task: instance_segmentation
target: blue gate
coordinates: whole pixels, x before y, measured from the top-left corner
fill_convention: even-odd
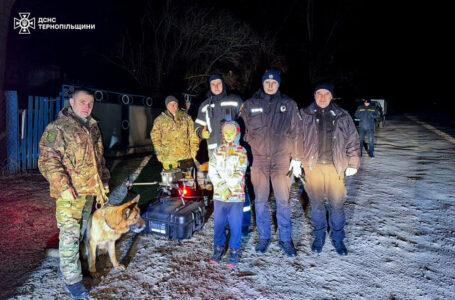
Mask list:
[[[153,150],[149,134],[155,117],[160,113],[162,109],[152,109],[153,101],[151,97],[139,95],[121,93],[95,89],[94,95],[96,103],[92,114],[98,119],[103,139],[105,154],[118,156],[138,152],[144,152]],[[65,105],[69,105],[69,99],[76,86],[63,84],[60,96],[55,98],[32,96],[28,96],[28,107],[22,110],[18,110],[18,96],[17,91],[5,91],[7,112],[7,161],[8,173],[12,174],[31,169],[36,169],[39,155],[39,143],[46,126],[57,118],[59,112]]]

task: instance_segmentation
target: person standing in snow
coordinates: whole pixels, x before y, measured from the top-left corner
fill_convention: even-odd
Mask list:
[[[215,149],[223,144],[222,132],[221,130],[222,124],[226,121],[234,121],[238,119],[239,111],[242,104],[242,100],[239,96],[232,94],[227,94],[226,86],[222,76],[217,74],[209,76],[209,81],[210,89],[207,93],[207,99],[200,104],[197,117],[195,121],[195,130],[199,138],[207,140],[207,145],[210,157],[213,153]]]
[[[63,275],[66,286],[73,298],[80,299],[88,297],[89,293],[82,283],[82,277],[81,264],[79,258],[79,242],[84,234],[95,196],[98,202],[103,203],[107,201],[106,193],[109,189],[108,183],[110,175],[105,163],[101,133],[96,120],[90,116],[94,105],[94,96],[90,90],[81,88],[75,90],[70,100],[70,106],[63,109],[56,120],[47,126],[40,141],[40,155],[38,161],[38,166],[40,171],[50,184],[50,196],[56,198],[56,211],[57,225],[60,231],[59,238],[59,248],[60,264],[59,269]]]
[[[210,89],[207,93],[207,99],[201,103],[198,110],[198,114],[195,123],[195,130],[199,138],[207,140],[207,144],[209,159],[213,154],[215,149],[223,144],[221,128],[222,124],[226,121],[236,121],[239,116],[239,111],[242,104],[242,99],[238,96],[234,94],[228,94],[224,80],[222,75],[217,74],[209,76],[209,81]],[[246,198],[244,202],[244,215],[242,225],[242,231],[244,235],[248,234],[251,223],[251,208],[247,189],[246,192]]]
[[[363,104],[358,107],[355,113],[355,118],[359,119],[360,149],[361,157],[363,150],[364,146],[364,142],[365,136],[368,136],[369,141],[368,148],[370,157],[374,157],[374,140],[375,124],[375,120],[380,118],[380,114],[378,109],[376,105],[371,103],[371,99],[365,99]]]
[[[182,110],[179,109],[179,103],[177,98],[171,95],[170,95],[165,98],[166,111],[161,113],[155,120],[150,134],[158,160],[162,163],[164,169],[166,170],[178,167],[178,161],[192,158],[195,159],[199,146],[200,141],[194,130],[194,123],[190,116]]]
[[[251,170],[251,178],[255,195],[255,204],[256,220],[259,236],[259,241],[255,249],[256,253],[263,254],[267,251],[271,240],[271,219],[268,201],[271,181],[277,206],[276,213],[279,231],[279,244],[287,256],[292,257],[298,256],[291,238],[292,231],[291,218],[291,209],[289,201],[289,195],[292,182],[291,176],[287,176],[288,171],[292,169],[294,176],[299,177],[301,173],[301,165],[299,160],[297,142],[299,121],[301,120],[296,102],[279,91],[281,80],[281,73],[275,69],[270,69],[265,71],[262,78],[262,87],[248,100],[244,104],[240,111],[240,115],[244,122],[246,130],[244,140],[251,147],[253,160]]]
[[[344,204],[346,193],[346,189],[344,180],[345,176],[351,176],[356,174],[360,164],[359,136],[352,119],[348,112],[340,108],[335,104],[331,102],[334,94],[332,84],[323,83],[317,86],[314,91],[315,101],[306,108],[301,110],[302,119],[300,134],[300,143],[306,182],[304,188],[309,197],[311,209],[311,215],[314,227],[313,233],[315,238],[312,245],[311,250],[316,253],[321,253],[324,244],[328,225],[325,200],[326,196],[329,204],[329,220],[332,242],[338,254],[343,256],[348,254],[344,241],[345,235],[344,229],[345,223]]]
[[[210,262],[215,264],[219,263],[225,252],[226,232],[225,227],[227,222],[230,230],[230,238],[229,242],[230,254],[228,266],[233,267],[238,266],[241,243],[242,213],[245,199],[245,175],[248,164],[248,160],[246,150],[239,144],[240,136],[240,126],[234,121],[224,122],[222,127],[223,139],[223,144],[217,148],[210,158],[208,174],[214,188],[214,252]]]

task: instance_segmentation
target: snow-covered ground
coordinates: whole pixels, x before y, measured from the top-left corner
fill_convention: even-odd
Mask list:
[[[209,259],[212,252],[213,232],[213,215],[208,221],[203,230],[190,240],[179,243],[155,236],[127,234],[117,244],[117,253],[127,266],[125,272],[113,269],[108,259],[102,257],[98,268],[106,277],[102,280],[84,279],[93,299],[355,299],[455,299],[455,146],[452,141],[404,116],[398,116],[387,122],[386,127],[376,132],[376,158],[363,157],[359,175],[347,179],[348,193],[345,209],[347,218],[346,239],[349,255],[345,257],[338,256],[328,238],[321,254],[311,253],[312,228],[308,207],[300,196],[299,187],[294,185],[292,192],[293,239],[299,254],[297,258],[287,258],[279,248],[276,233],[268,252],[260,257],[253,250],[258,238],[255,230],[243,242],[243,251],[239,267],[233,270],[224,264],[211,266]],[[4,215],[0,217],[0,255],[1,261],[0,282],[0,298],[27,299],[69,299],[62,280],[56,276],[58,258],[44,257],[42,250],[53,233],[48,227],[55,226],[52,198],[48,196],[46,183],[37,174],[28,176],[0,179],[0,206]],[[25,210],[29,221],[24,222],[16,218],[20,214],[11,208]]]

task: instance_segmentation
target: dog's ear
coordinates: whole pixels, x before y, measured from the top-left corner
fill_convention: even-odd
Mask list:
[[[139,194],[131,201],[129,202],[133,203],[138,203],[140,198],[140,194]]]
[[[122,209],[129,208],[127,207],[133,206],[137,204],[140,198],[140,195],[137,195],[134,199],[128,202],[122,204],[120,207]]]
[[[129,218],[132,212],[132,209],[128,208],[127,208],[123,210],[123,218],[126,220]]]

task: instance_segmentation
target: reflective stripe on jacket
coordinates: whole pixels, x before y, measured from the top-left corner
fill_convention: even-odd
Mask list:
[[[276,94],[271,96],[266,94],[261,89],[245,102],[241,110],[240,115],[244,122],[245,126],[245,132],[244,141],[250,145],[253,154],[253,158],[262,158],[274,160],[290,161],[290,159],[299,157],[297,144],[298,130],[298,125],[301,120],[296,102],[278,91]]]
[[[221,127],[224,122],[232,120],[233,121],[237,120],[242,103],[242,99],[238,95],[231,94],[231,95],[223,97],[219,100],[212,99],[216,97],[209,96],[206,100],[202,102],[199,108],[197,117],[195,121],[195,130],[199,138],[202,138],[202,131],[205,126],[210,133],[210,137],[207,141],[208,150],[213,150],[222,144],[222,138]]]
[[[360,119],[359,123],[359,127],[366,129],[374,129],[375,127],[375,119],[381,118],[377,107],[375,104],[371,104],[368,106],[363,105],[365,104],[361,104],[357,109],[355,113],[355,118]]]

